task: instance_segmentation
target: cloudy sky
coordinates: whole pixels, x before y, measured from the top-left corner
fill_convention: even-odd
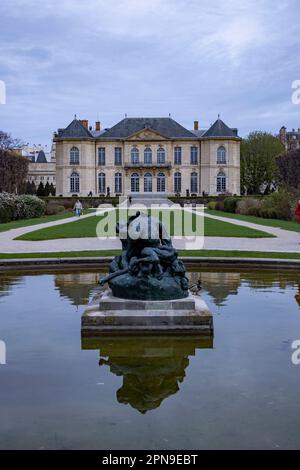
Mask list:
[[[300,78],[300,17],[299,0],[213,0],[74,0],[0,0],[0,77],[6,84],[7,93],[6,104],[0,106],[0,128],[27,142],[49,144],[53,130],[68,125],[76,113],[78,118],[89,119],[90,124],[99,119],[104,127],[109,127],[124,117],[125,113],[129,116],[171,116],[190,129],[194,120],[198,118],[200,127],[205,128],[216,119],[218,112],[228,125],[239,128],[240,135],[246,135],[250,130],[260,129],[275,132],[284,124],[288,127],[300,127],[300,105],[291,104],[292,82]]]

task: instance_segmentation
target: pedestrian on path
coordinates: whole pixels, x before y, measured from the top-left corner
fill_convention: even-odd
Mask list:
[[[77,216],[80,217],[81,214],[83,209],[82,202],[81,204],[80,200],[77,200],[75,204],[73,209],[75,210]]]

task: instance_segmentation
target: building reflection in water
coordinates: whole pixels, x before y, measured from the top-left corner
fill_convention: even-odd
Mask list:
[[[55,275],[55,287],[59,292],[60,296],[68,299],[71,303],[71,304],[76,306],[88,304],[91,296],[95,289],[99,288],[98,281],[99,277],[99,273],[95,272],[76,272],[72,273],[61,273]]]
[[[99,349],[99,366],[107,365],[112,373],[123,378],[123,384],[116,394],[118,402],[124,404],[129,404],[139,412],[144,413],[159,407],[163,400],[179,391],[180,385],[185,377],[185,371],[189,363],[189,356],[194,356],[196,349],[213,348],[213,338],[193,335],[167,336],[155,335],[147,336],[122,336],[124,335],[95,338],[82,337],[82,349]]]

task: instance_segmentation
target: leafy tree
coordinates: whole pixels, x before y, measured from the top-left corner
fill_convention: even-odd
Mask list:
[[[44,184],[41,182],[40,182],[38,187],[37,190],[37,196],[41,197],[45,196],[45,191]]]
[[[277,157],[277,162],[279,170],[280,183],[290,188],[300,188],[300,149],[296,150],[293,150],[281,155]]]
[[[26,194],[32,195],[33,194],[32,191],[32,185],[30,181],[27,181],[26,186]]]
[[[243,193],[252,194],[269,193],[272,187],[272,185],[277,185],[278,175],[278,166],[276,161],[276,157],[281,154],[284,148],[279,139],[269,133],[260,131],[256,131],[249,134],[241,143],[241,188]]]
[[[10,193],[21,192],[25,191],[29,163],[28,159],[18,155],[11,150],[4,149],[0,149],[0,192],[6,192]]]

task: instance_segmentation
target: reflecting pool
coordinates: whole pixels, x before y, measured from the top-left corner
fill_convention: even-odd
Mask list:
[[[0,343],[6,346],[6,361],[0,359],[0,449],[213,449],[273,449],[300,448],[300,365],[294,365],[291,359],[293,353],[292,342],[300,338],[300,273],[295,271],[265,270],[237,271],[228,269],[218,272],[209,269],[189,273],[191,283],[201,278],[203,289],[202,295],[214,315],[215,338],[196,336],[168,336],[81,338],[80,321],[85,307],[97,289],[98,271],[14,272],[0,274]]]

